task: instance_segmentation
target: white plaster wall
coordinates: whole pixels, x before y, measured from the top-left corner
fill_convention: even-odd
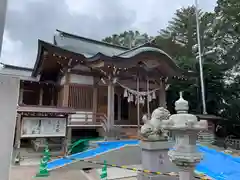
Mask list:
[[[13,76],[15,77],[15,76],[20,78],[22,80],[37,81],[39,81],[40,76],[36,77],[38,78],[31,77],[31,75],[32,71],[21,70],[17,69],[6,68],[2,68],[0,71],[1,74]]]
[[[71,74],[70,77],[70,83],[79,84],[89,85],[93,85],[93,77],[91,76],[85,76],[81,75]],[[66,78],[65,76],[60,80],[60,84],[63,85],[65,82]]]
[[[11,158],[13,147],[14,134],[16,119],[16,112],[18,97],[20,81],[20,79],[18,78],[8,76],[0,75],[0,103],[1,101],[0,108],[0,113],[1,117],[0,126],[1,148],[0,153],[0,170],[1,180],[9,180],[9,171],[11,162]]]

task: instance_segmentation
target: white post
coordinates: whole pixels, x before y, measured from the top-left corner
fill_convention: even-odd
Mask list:
[[[0,110],[1,117],[0,126],[0,137],[2,137],[1,145],[0,158],[1,159],[0,164],[0,169],[1,179],[4,180],[9,180],[9,173],[11,161],[12,152],[13,148],[14,134],[15,129],[17,112],[16,111],[18,101],[20,80],[18,78],[2,75],[0,75],[0,101],[1,99]]]
[[[195,0],[196,12],[196,17],[197,33],[198,48],[199,60],[200,75],[201,89],[202,100],[203,108],[203,114],[207,114],[206,108],[205,95],[205,91],[204,80],[203,73],[202,60],[201,43],[200,36],[199,17],[198,0]]]
[[[5,24],[6,13],[7,5],[7,0],[1,0],[0,3],[0,57],[1,55],[2,46],[3,36]]]

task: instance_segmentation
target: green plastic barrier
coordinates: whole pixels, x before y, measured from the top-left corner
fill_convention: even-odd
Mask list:
[[[95,141],[102,140],[102,138],[86,138],[84,139],[80,139],[71,144],[68,149],[69,149],[68,151],[68,155],[77,153],[82,152],[88,149],[89,147],[89,141]]]

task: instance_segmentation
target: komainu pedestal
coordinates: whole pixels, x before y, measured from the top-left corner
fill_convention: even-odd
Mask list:
[[[163,172],[161,173],[170,172],[177,172],[178,169],[171,163],[168,157],[168,151],[173,145],[172,143],[168,141],[168,139],[167,132],[161,126],[167,122],[170,115],[169,111],[162,107],[158,107],[160,108],[155,109],[152,114],[151,119],[144,124],[141,129],[141,133],[140,133],[142,140],[140,144],[141,149],[142,163],[142,169],[148,170],[152,172]],[[139,173],[138,176],[138,180],[150,180],[148,179],[157,180],[167,180],[171,177],[165,177],[162,175],[156,175],[149,173]]]
[[[178,170],[170,161],[168,157],[168,150],[174,145],[170,142],[166,141],[157,141],[153,142],[149,141],[141,141],[140,145],[141,149],[142,157],[142,169],[145,169],[154,172],[159,172],[159,171],[163,173],[168,172],[177,172]],[[160,175],[153,175],[144,173],[139,173],[138,176],[138,180],[145,180],[154,179],[158,180],[164,176]]]

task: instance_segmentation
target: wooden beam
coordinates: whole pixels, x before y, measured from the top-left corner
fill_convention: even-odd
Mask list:
[[[98,77],[102,75],[103,74],[97,71],[93,71],[89,72],[81,70],[76,70],[72,69],[70,72],[71,74],[75,74],[80,75],[89,76]]]

